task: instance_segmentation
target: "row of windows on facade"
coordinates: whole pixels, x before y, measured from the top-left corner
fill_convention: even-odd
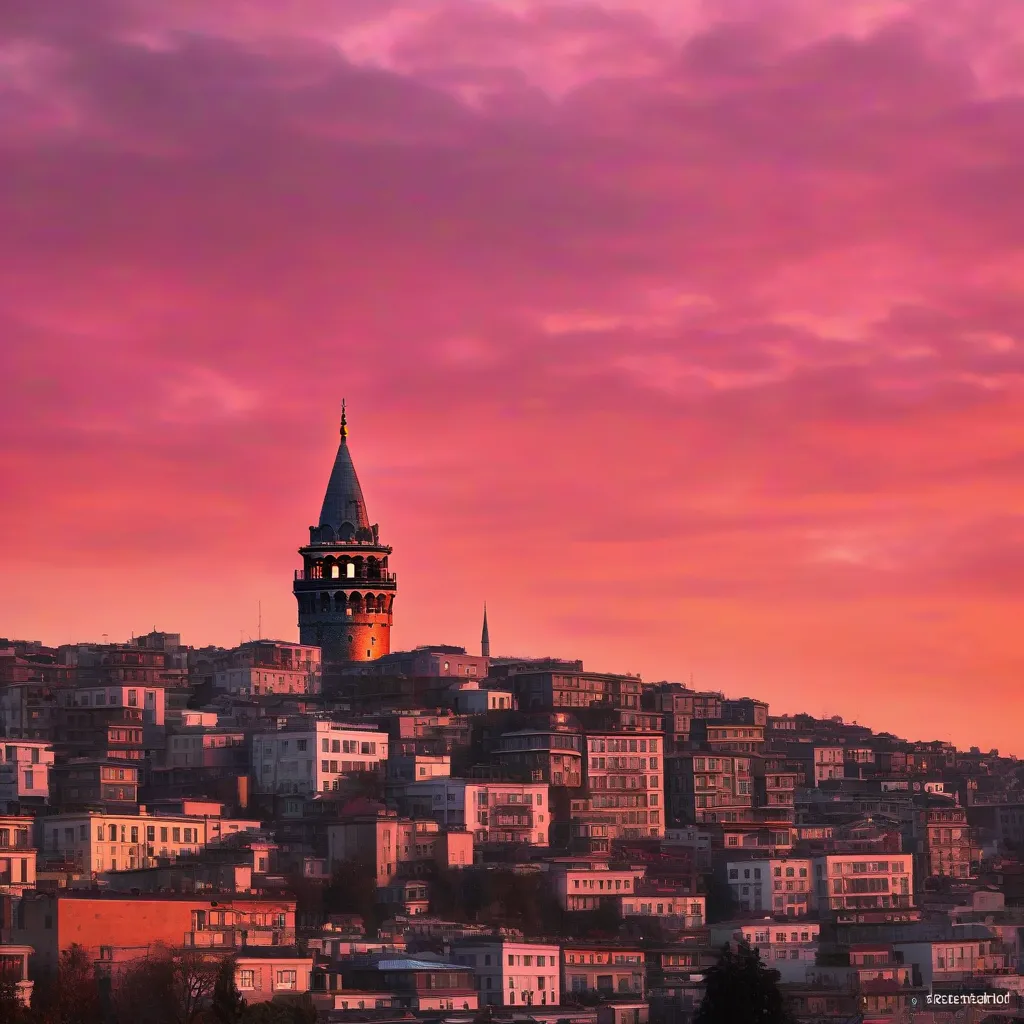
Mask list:
[[[659,753],[659,740],[655,738],[641,739],[632,738],[628,739],[608,738],[590,738],[589,743],[590,753]]]
[[[96,832],[96,840],[102,842],[139,843],[140,827],[111,824],[107,826],[97,825]],[[159,827],[160,842],[168,842],[169,830],[172,842],[199,843],[199,829],[190,827]],[[66,826],[63,830],[64,843],[75,843],[75,828]],[[78,840],[84,842],[89,840],[89,825],[83,824],[78,827]],[[156,841],[157,826],[146,826],[146,841],[151,843]],[[54,828],[51,833],[53,847],[60,845],[60,830]]]
[[[788,865],[784,870],[780,865],[773,868],[773,875],[777,878],[793,878],[798,876],[802,878],[808,877],[808,869],[804,866],[797,868]],[[756,880],[761,879],[761,868],[743,868],[743,875],[744,879],[749,879],[752,877]],[[739,878],[739,869],[733,868],[729,869],[730,880]],[[753,876],[750,875],[753,870]]]
[[[321,742],[321,751],[325,752],[373,755],[377,755],[377,743],[372,741],[343,740],[323,738]],[[270,743],[263,746],[263,754],[264,760],[272,760],[275,754],[274,744]],[[309,741],[305,739],[299,739],[295,741],[297,752],[307,752]],[[280,751],[283,755],[288,752],[291,740],[282,740],[280,744]]]
[[[659,759],[655,757],[646,758],[632,757],[601,757],[591,756],[590,761],[590,770],[624,770],[641,771],[646,770],[655,771],[659,770]]]
[[[354,593],[350,595],[339,591],[332,596],[329,592],[320,593],[318,601],[316,595],[300,595],[301,610],[308,613],[342,611],[349,616],[363,612],[370,613],[383,613],[392,611],[394,598],[387,595],[379,595]]]
[[[76,694],[75,701],[76,706],[120,706],[120,694],[116,691],[91,691]],[[126,707],[139,707],[138,689],[129,689],[127,696]],[[155,691],[146,691],[146,698],[149,703],[155,702]]]

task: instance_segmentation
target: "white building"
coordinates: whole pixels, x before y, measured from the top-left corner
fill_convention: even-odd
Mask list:
[[[404,801],[411,816],[432,818],[443,825],[463,827],[474,834],[475,843],[528,843],[538,846],[548,846],[550,821],[549,788],[546,783],[501,782],[452,778],[436,778],[410,783],[404,787]]]
[[[459,684],[454,690],[453,696],[456,710],[461,714],[482,714],[489,711],[510,710],[515,706],[511,690],[482,688],[477,680],[470,680]]]
[[[873,853],[869,854],[831,854],[814,857],[815,898],[819,914],[834,913],[846,910],[913,907],[913,857],[909,854],[890,855]]]
[[[90,812],[55,815],[40,821],[41,852],[49,859],[61,858],[76,864],[84,873],[93,875],[107,871],[130,870],[153,865],[157,857],[176,858],[184,854],[196,853],[207,844],[234,832],[260,829],[261,822],[191,816],[149,815],[141,809],[139,814],[109,814]]]
[[[749,914],[772,913],[778,916],[805,917],[816,907],[816,898],[811,858],[767,858],[766,859],[729,861],[727,865],[727,879],[738,910]]]
[[[453,945],[451,958],[453,962],[473,968],[476,976],[481,1005],[516,1006],[558,1006],[560,1002],[560,946],[535,943],[469,939]]]
[[[710,927],[712,945],[719,946],[727,942],[737,942],[741,938],[758,949],[762,961],[770,968],[779,971],[783,982],[804,983],[808,968],[814,968],[819,944],[820,926],[817,922],[807,921],[774,920],[769,918],[750,921],[726,922]]]
[[[275,732],[253,734],[252,741],[252,766],[259,792],[278,795],[324,793],[339,789],[341,779],[352,773],[377,771],[388,760],[388,734],[382,731],[324,720],[311,719]]]
[[[3,754],[3,760],[0,764],[0,804],[16,802],[28,798],[44,801],[48,800],[50,780],[49,773],[54,761],[54,753],[51,745],[44,740],[0,740],[0,750]]]

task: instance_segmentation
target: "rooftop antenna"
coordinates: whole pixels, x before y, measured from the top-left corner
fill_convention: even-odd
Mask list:
[[[261,600],[258,603],[258,639],[262,641],[262,623]]]

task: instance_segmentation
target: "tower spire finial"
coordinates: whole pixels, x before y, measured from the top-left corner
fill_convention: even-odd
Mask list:
[[[488,623],[487,618],[486,601],[483,610],[483,623],[481,639],[481,657],[490,658],[490,645]]]
[[[346,414],[346,403],[343,397],[342,403],[340,433],[342,439],[347,438],[348,432]]]

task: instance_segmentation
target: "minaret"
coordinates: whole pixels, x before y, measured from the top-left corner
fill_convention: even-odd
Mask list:
[[[397,588],[395,573],[389,572],[388,561],[392,548],[379,542],[378,526],[369,522],[362,493],[350,453],[345,405],[343,401],[339,445],[317,526],[311,526],[309,544],[299,549],[304,568],[296,570],[293,591],[297,600],[300,643],[321,646],[325,661],[369,661],[389,653],[394,598]]]
[[[490,658],[490,646],[488,624],[487,617],[486,604],[485,602],[483,612],[483,623],[481,639],[481,657]]]

